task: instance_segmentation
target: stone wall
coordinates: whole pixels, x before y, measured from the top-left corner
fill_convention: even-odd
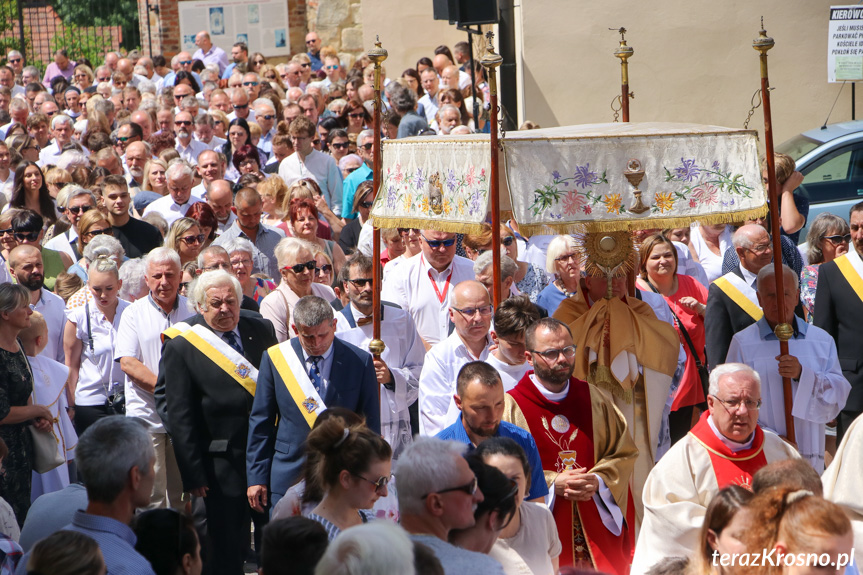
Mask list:
[[[363,32],[360,0],[306,0],[306,19],[308,31],[316,31],[321,38],[322,46],[331,46],[336,49],[343,61],[347,60],[344,56],[349,55],[355,59],[368,49],[363,43]]]

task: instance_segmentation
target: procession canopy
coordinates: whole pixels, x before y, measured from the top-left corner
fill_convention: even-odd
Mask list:
[[[763,216],[767,206],[758,157],[758,144],[756,131],[694,124],[647,122],[582,125],[506,133],[501,141],[504,169],[501,178],[501,211],[511,210],[522,234],[592,232],[685,226],[697,221],[703,224],[732,223]],[[375,227],[414,227],[466,233],[477,231],[489,212],[490,143],[487,135],[409,138],[383,142],[383,179],[371,216]]]

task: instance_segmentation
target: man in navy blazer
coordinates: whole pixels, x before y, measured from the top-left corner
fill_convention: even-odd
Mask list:
[[[249,504],[253,509],[262,510],[269,504],[273,506],[300,477],[305,454],[305,439],[318,413],[327,407],[338,406],[350,409],[365,416],[367,425],[376,432],[380,433],[380,412],[377,380],[371,354],[335,338],[336,322],[332,308],[325,300],[316,296],[307,296],[300,299],[293,311],[293,326],[299,336],[270,348],[263,354],[250,420],[246,460]]]

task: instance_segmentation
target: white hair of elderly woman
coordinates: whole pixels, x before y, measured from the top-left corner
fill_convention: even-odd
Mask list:
[[[188,304],[190,311],[197,312],[202,312],[207,311],[208,307],[207,302],[207,291],[213,288],[218,287],[229,286],[233,288],[239,305],[242,300],[243,294],[241,285],[234,275],[220,269],[205,272],[196,278],[188,288]]]
[[[120,242],[116,238],[106,235],[98,235],[85,246],[83,253],[84,259],[88,262],[92,262],[101,256],[115,258],[116,262],[121,262],[125,256],[125,251]]]
[[[239,237],[227,241],[221,246],[226,250],[229,255],[239,252],[245,253],[250,256],[254,256],[254,245],[247,239]]]
[[[363,573],[414,573],[414,558],[413,545],[405,530],[387,521],[373,521],[344,531],[330,544],[315,569],[315,575],[349,575]]]
[[[119,273],[119,277],[122,282],[119,292],[119,298],[129,301],[134,301],[141,294],[145,292],[148,288],[146,281],[147,273],[146,275],[147,267],[146,262],[140,258],[134,258],[124,262],[120,268]]]

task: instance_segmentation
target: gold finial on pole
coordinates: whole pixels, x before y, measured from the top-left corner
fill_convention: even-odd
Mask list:
[[[481,58],[480,62],[485,69],[489,86],[490,122],[490,203],[492,238],[493,276],[492,302],[496,309],[503,299],[501,281],[500,222],[499,175],[499,163],[498,118],[499,112],[496,70],[503,62],[503,58],[495,52],[493,41],[494,35],[490,30],[486,35],[487,43],[485,55]]]
[[[614,52],[614,56],[621,60],[621,113],[623,122],[630,122],[629,107],[629,98],[635,96],[629,92],[628,63],[628,59],[634,55],[634,49],[626,44],[625,35],[627,31],[624,27],[620,27],[617,31],[621,36],[617,50]],[[609,30],[615,30],[613,27]]]
[[[388,53],[382,46],[378,35],[376,38],[375,46],[368,51],[368,56],[374,65],[374,103],[373,126],[373,194],[377,194],[381,184],[382,161],[381,156],[381,64],[388,58]],[[373,227],[373,327],[373,337],[369,344],[369,350],[377,361],[386,348],[381,338],[381,306],[380,297],[382,280],[381,276],[380,255],[380,231],[379,227]],[[378,386],[379,400],[380,402],[380,386]]]

